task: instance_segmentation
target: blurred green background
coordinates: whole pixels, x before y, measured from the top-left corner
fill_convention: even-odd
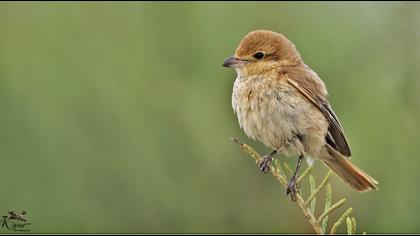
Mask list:
[[[313,233],[302,213],[289,199],[272,177],[261,174],[248,156],[228,139],[233,136],[255,147],[263,154],[270,150],[244,137],[231,108],[231,91],[236,72],[220,67],[224,59],[233,54],[240,39],[250,31],[261,28],[282,32],[296,45],[306,63],[314,69],[327,84],[330,94],[329,100],[344,126],[353,154],[352,160],[380,182],[380,191],[360,194],[333,177],[333,202],[346,196],[358,223],[358,231],[372,233],[419,233],[420,189],[417,182],[420,177],[420,98],[420,3],[392,3],[356,2],[352,3],[302,2],[188,2],[16,3],[2,2],[0,6],[0,148],[1,162],[0,215],[10,210],[26,210],[32,233]],[[314,173],[319,181],[326,172],[326,167],[317,162]],[[289,157],[288,162],[294,166],[295,159]],[[0,232],[10,232],[1,227]],[[303,191],[309,186],[304,182]],[[343,225],[339,231],[346,232]]]

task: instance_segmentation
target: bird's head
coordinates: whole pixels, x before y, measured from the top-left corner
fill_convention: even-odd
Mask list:
[[[234,55],[228,58],[223,64],[224,67],[231,67],[236,69],[238,74],[245,77],[248,76],[260,75],[277,71],[280,68],[286,66],[292,66],[300,64],[302,61],[298,52],[293,44],[284,36],[282,34],[266,30],[257,30],[249,33],[242,39]]]

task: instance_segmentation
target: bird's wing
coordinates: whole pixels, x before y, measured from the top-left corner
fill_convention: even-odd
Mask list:
[[[322,113],[327,120],[329,124],[328,135],[327,133],[326,139],[327,143],[331,145],[335,149],[343,155],[347,157],[351,157],[351,152],[342,127],[337,117],[333,111],[327,100],[318,92],[314,91],[310,88],[317,88],[317,86],[309,86],[308,87],[309,83],[305,83],[300,80],[294,80],[287,78],[288,83],[294,87],[303,95],[315,105]]]

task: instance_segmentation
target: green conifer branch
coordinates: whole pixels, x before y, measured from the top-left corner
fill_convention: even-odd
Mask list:
[[[329,171],[321,183],[315,190],[307,199],[305,203],[307,206],[309,203],[322,189],[327,184],[330,177],[333,172],[330,169]]]
[[[303,173],[298,177],[297,182],[298,183],[299,183],[310,173],[313,168],[313,165],[310,165],[309,167],[305,169]]]
[[[346,199],[344,198],[343,198],[332,206],[327,209],[320,215],[318,219],[318,223],[319,223],[333,211],[337,209],[345,203]]]
[[[315,178],[311,175],[309,176],[310,188],[311,195],[314,194],[315,194],[316,188]],[[309,207],[312,214],[316,213],[315,212],[316,200],[316,198],[313,198],[310,203],[310,207]]]
[[[347,209],[340,218],[336,221],[332,227],[331,232],[330,230],[330,234],[335,234],[335,233],[337,229],[351,213],[353,209],[353,207],[352,209],[351,207]]]
[[[347,217],[346,221],[347,225],[347,233],[348,235],[352,235],[356,233],[356,225],[355,218],[353,217]]]
[[[326,187],[325,200],[326,198],[325,202],[324,213],[327,212],[331,205],[332,193],[331,185],[328,183]],[[320,216],[318,220],[318,221],[322,219],[322,223],[321,226],[323,231],[326,232],[327,225],[328,219],[328,214],[330,213],[326,213],[326,214]],[[324,219],[321,218],[324,217]]]

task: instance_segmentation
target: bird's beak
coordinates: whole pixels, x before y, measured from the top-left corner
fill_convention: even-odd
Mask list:
[[[243,66],[246,62],[247,61],[241,60],[240,60],[236,58],[233,56],[230,57],[224,61],[223,65],[221,66],[227,67],[231,67],[235,68]]]

